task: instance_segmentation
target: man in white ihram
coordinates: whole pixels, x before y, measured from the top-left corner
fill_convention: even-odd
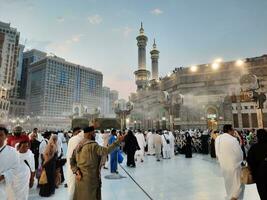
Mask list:
[[[163,130],[162,140],[163,148],[162,146],[163,159],[169,159],[171,158],[170,151],[171,151],[170,144],[169,132],[165,130],[164,132]]]
[[[143,161],[144,163],[144,155],[146,143],[143,133],[142,134],[140,130],[139,129],[136,135],[135,135],[139,146],[140,148],[140,150],[137,150],[135,154],[135,160],[138,161],[140,157],[142,163]]]
[[[147,155],[153,155],[155,154],[154,141],[154,133],[153,135],[154,131],[153,132],[149,130],[147,134],[147,138],[148,150]]]
[[[69,197],[69,200],[72,200],[74,195],[75,185],[75,176],[72,171],[71,168],[70,163],[70,159],[72,156],[73,152],[79,143],[83,140],[84,136],[84,132],[79,128],[76,128],[72,131],[77,132],[79,133],[70,138],[69,143],[68,141],[68,146],[66,155],[67,163],[67,181]]]
[[[169,132],[169,136],[170,144],[170,157],[174,157],[175,153],[174,154],[175,144],[175,139],[173,134],[170,130]]]
[[[224,125],[223,129],[224,133],[216,138],[215,142],[216,154],[222,170],[222,172],[224,179],[226,191],[227,195],[226,200],[238,200],[243,199],[244,190],[244,186],[241,182],[240,178],[241,174],[241,164],[243,160],[243,156],[241,148],[237,140],[234,136],[234,131],[231,125],[227,124],[229,125]]]
[[[10,191],[15,192],[15,190],[12,186],[12,184],[15,180],[15,175],[14,175],[19,166],[19,159],[18,154],[14,148],[5,144],[8,132],[6,128],[0,127],[0,178],[0,199],[3,200],[10,199],[10,192],[6,192],[12,190]]]

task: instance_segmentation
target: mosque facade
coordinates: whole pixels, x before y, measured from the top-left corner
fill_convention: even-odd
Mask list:
[[[252,100],[250,92],[241,92],[240,80],[241,76],[248,73],[256,75],[259,81],[259,91],[266,94],[267,90],[267,55],[263,55],[258,57],[246,58],[241,60],[224,62],[221,60],[216,60],[215,62],[188,67],[182,67],[176,68],[166,76],[159,78],[159,56],[160,52],[157,48],[155,39],[150,53],[151,57],[151,72],[147,69],[146,58],[146,49],[148,38],[145,34],[143,25],[141,25],[140,32],[137,37],[138,55],[138,69],[134,72],[137,88],[136,92],[131,94],[129,98],[134,104],[134,108],[130,116],[129,126],[133,128],[150,129],[212,129],[221,128],[225,124],[233,124],[235,128],[240,129],[245,128],[249,129],[258,127],[259,116],[257,115],[258,105]],[[263,126],[267,128],[267,105],[265,101],[262,111]],[[181,97],[179,102],[171,100],[175,97]]]

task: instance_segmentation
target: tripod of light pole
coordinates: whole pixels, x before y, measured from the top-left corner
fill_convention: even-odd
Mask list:
[[[118,99],[120,100],[115,101],[114,106],[114,111],[116,115],[120,118],[121,124],[120,122],[121,126],[121,130],[126,129],[126,117],[130,114],[133,109],[133,103],[130,101],[127,102],[127,101],[123,99]]]

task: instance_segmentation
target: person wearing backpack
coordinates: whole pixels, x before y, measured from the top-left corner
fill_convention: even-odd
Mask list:
[[[267,200],[267,131],[264,129],[261,129],[257,130],[257,136],[258,142],[252,146],[248,152],[247,161],[251,171],[252,175],[253,178],[256,184],[259,195],[262,200]]]

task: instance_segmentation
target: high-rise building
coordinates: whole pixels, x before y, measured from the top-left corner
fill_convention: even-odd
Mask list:
[[[45,57],[47,55],[44,52],[34,49],[24,52],[23,53],[24,47],[23,45],[19,45],[19,53],[18,66],[16,72],[16,84],[14,88],[10,91],[10,102],[9,117],[12,118],[22,117],[25,118],[25,112],[26,98],[25,100],[26,95],[27,79],[27,71],[31,63],[33,63]]]
[[[15,86],[16,82],[16,71],[18,64],[19,42],[20,33],[16,29],[11,27],[9,23],[0,22],[0,121],[5,121],[7,116],[10,104],[9,99],[9,91]]]
[[[9,95],[10,104],[9,113],[9,117],[20,117],[24,116],[25,108],[25,99],[21,99],[20,94],[21,89],[22,71],[23,55],[24,47],[25,46],[20,44],[19,47],[18,61],[18,65],[16,70],[16,74],[15,87],[9,91]]]
[[[101,114],[103,117],[110,118],[115,118],[116,116],[113,109],[113,105],[116,100],[118,100],[118,95],[119,95],[118,91],[114,90],[110,90],[110,88],[108,87],[103,87],[102,89],[101,106]]]
[[[114,105],[115,101],[117,101],[119,97],[119,92],[115,90],[111,90],[110,93],[110,108],[109,106],[110,112],[109,110],[110,114],[113,114],[111,115],[115,116],[114,109]]]
[[[110,113],[110,88],[108,87],[104,87],[102,88],[101,103],[101,114],[103,117],[107,117]]]
[[[54,56],[48,56],[40,60],[31,64],[28,70],[27,88],[26,95],[26,111],[30,118],[35,118],[40,128],[51,128],[49,129],[67,128],[70,124],[70,116],[73,116],[74,105],[81,105],[81,107],[86,108],[86,112],[93,113],[96,108],[100,107],[100,102],[103,77],[102,73],[93,69],[68,62],[61,58]]]
[[[47,54],[46,53],[39,50],[33,49],[28,51],[27,51],[23,53],[23,58],[21,74],[21,84],[20,95],[19,93],[20,98],[25,99],[27,84],[27,74],[29,66],[33,63],[46,57]]]
[[[24,45],[19,44],[18,60],[17,65],[16,71],[15,86],[8,92],[9,94],[8,96],[11,98],[19,98],[20,96],[21,85],[22,73],[22,67],[23,57]]]

